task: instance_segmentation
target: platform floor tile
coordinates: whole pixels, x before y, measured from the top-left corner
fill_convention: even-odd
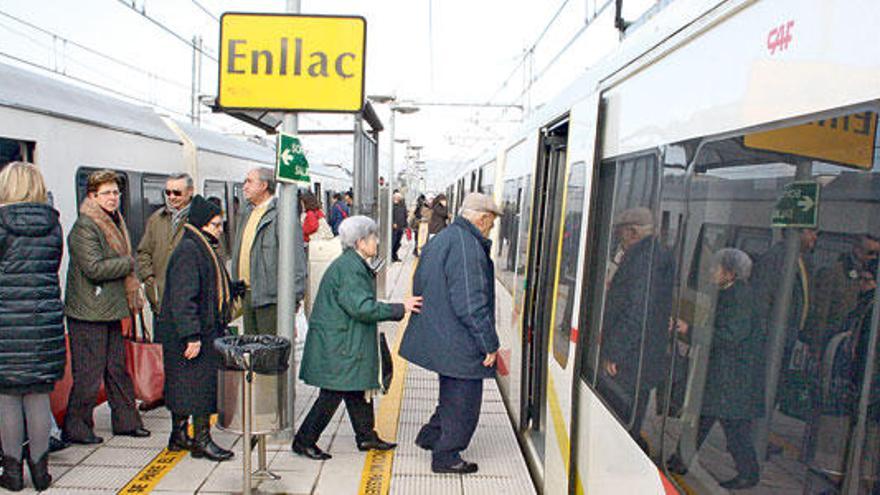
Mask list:
[[[120,489],[128,483],[143,467],[124,467],[90,466],[81,465],[73,468],[63,476],[58,479],[53,485],[58,488],[105,488]]]

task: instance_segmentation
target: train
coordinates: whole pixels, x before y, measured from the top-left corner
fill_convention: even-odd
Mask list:
[[[757,291],[759,279],[783,292],[799,286],[803,317],[793,331],[785,317],[795,296],[778,298],[762,323],[760,354],[743,357],[757,361],[754,378],[763,411],[747,417],[760,477],[743,493],[880,493],[880,430],[875,407],[880,401],[876,385],[879,300],[869,288],[876,280],[876,258],[859,296],[871,298],[859,308],[841,307],[843,314],[861,316],[863,345],[843,354],[837,337],[808,348],[800,356],[812,356],[812,366],[794,360],[808,333],[824,332],[844,338],[856,331],[842,322],[821,320],[812,309],[829,296],[826,279],[864,243],[880,240],[880,156],[877,117],[880,112],[880,44],[873,33],[880,20],[877,3],[869,0],[676,0],[624,36],[615,50],[532,114],[497,149],[472,161],[443,189],[454,213],[468,192],[491,194],[503,211],[492,233],[499,349],[497,381],[539,493],[724,493],[723,483],[739,473],[720,428],[711,429],[701,447],[698,431],[707,392],[716,397],[725,391],[710,391],[710,351],[719,331],[716,307],[719,290],[712,282],[712,256],[723,248],[737,248],[753,260],[756,301],[769,293]],[[653,218],[654,249],[666,251],[675,265],[668,329],[650,328],[645,317],[653,293],[644,288],[630,309],[642,332],[622,366],[635,368],[636,384],[617,382],[607,367],[603,345],[620,337],[602,323],[610,310],[609,291],[623,252],[617,218],[632,208],[648,209]],[[849,383],[846,403],[837,409],[831,355],[862,364]],[[657,343],[648,333],[660,331],[663,359],[652,359]],[[614,9],[607,9],[594,22],[614,24]],[[805,231],[817,235],[813,245],[798,244]],[[771,251],[780,254],[781,265],[766,265]],[[860,275],[855,269],[840,276],[853,282]],[[731,412],[745,399],[729,398]],[[675,456],[686,469],[671,465]]]

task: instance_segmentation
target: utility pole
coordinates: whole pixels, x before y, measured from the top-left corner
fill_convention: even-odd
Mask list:
[[[202,70],[202,49],[203,41],[201,36],[194,36],[192,40],[192,46],[193,50],[192,63],[191,88],[191,109],[190,114],[192,125],[200,126],[200,101]]]
[[[303,252],[296,253],[295,240],[295,224],[299,222],[297,211],[297,185],[279,182],[278,218],[279,246],[278,272],[277,335],[289,339],[294,349],[296,333],[295,324],[296,306],[295,269],[297,256],[304,256]],[[293,425],[294,411],[296,377],[295,352],[291,352],[287,383],[287,416]],[[298,134],[298,114],[288,111],[283,118],[283,128],[286,133]],[[287,12],[293,14],[300,13],[300,0],[287,0]]]

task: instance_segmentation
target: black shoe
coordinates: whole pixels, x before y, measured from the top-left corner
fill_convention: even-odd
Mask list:
[[[188,451],[192,450],[192,440],[188,434],[188,416],[172,414],[172,429],[169,438],[167,449],[172,452],[184,451],[184,450]]]
[[[449,466],[440,467],[432,465],[432,472],[439,474],[467,474],[476,473],[478,470],[478,464],[461,460],[456,463]]]
[[[52,482],[52,478],[48,471],[48,451],[37,461],[35,462],[28,458],[28,463],[30,474],[34,487],[38,491],[43,491],[48,489]]]
[[[61,451],[69,447],[71,445],[62,439],[50,436],[49,443],[49,452],[53,453]]]
[[[230,451],[222,448],[214,443],[210,435],[210,426],[209,419],[206,415],[205,417],[194,417],[194,425],[195,435],[193,440],[191,453],[193,458],[206,458],[212,461],[221,462],[231,459],[234,454]]]
[[[738,490],[751,488],[755,486],[759,483],[759,477],[747,477],[739,475],[734,478],[730,480],[718,484],[723,488],[730,490]]]
[[[157,400],[152,402],[142,402],[138,407],[139,411],[145,412],[150,411],[156,409],[165,405],[165,401],[163,397]]]
[[[10,491],[16,492],[23,490],[23,467],[22,462],[15,459],[9,456],[4,456],[2,460],[3,473],[0,477],[0,486]]]
[[[151,432],[141,427],[136,428],[136,429],[124,432],[114,432],[114,435],[122,436],[126,436],[138,438],[145,438],[151,436]]]
[[[85,445],[94,445],[103,443],[104,439],[101,437],[96,435],[92,432],[90,432],[89,435],[81,439],[74,438],[64,435],[62,436],[62,440],[67,443]]]
[[[359,451],[363,451],[376,450],[385,451],[393,449],[398,445],[395,443],[387,442],[380,439],[377,436],[376,438],[356,443]]]
[[[667,470],[671,473],[679,475],[686,475],[688,472],[688,468],[677,454],[675,454],[666,461]]]
[[[317,445],[307,446],[303,446],[294,441],[292,445],[292,451],[297,454],[314,460],[319,460],[321,461],[331,459],[331,455],[321,450]]]
[[[417,437],[414,442],[417,446],[424,450],[431,451],[432,451],[434,447],[433,443]]]

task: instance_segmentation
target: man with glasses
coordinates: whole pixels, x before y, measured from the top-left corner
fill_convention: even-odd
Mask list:
[[[164,191],[165,206],[153,213],[147,221],[144,234],[137,249],[137,274],[144,286],[146,298],[149,302],[153,315],[154,329],[161,312],[161,299],[164,291],[166,270],[171,255],[181,238],[188,216],[194,191],[193,177],[186,173],[180,173],[167,178]],[[159,400],[149,403],[142,403],[140,409],[145,411],[161,406],[163,401]]]

